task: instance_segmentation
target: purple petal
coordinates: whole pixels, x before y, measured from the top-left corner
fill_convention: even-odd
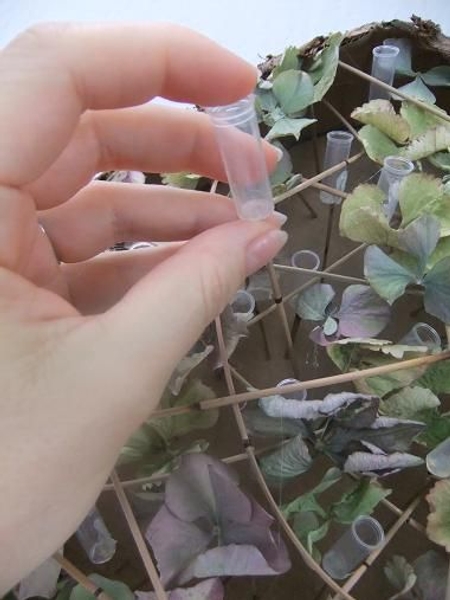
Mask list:
[[[165,502],[170,511],[176,516],[185,521],[194,521],[202,517],[213,520],[216,512],[216,501],[210,478],[210,468],[227,480],[235,486],[237,482],[237,477],[233,471],[220,461],[208,455],[196,453],[182,456],[180,468],[172,473],[166,484]]]
[[[234,545],[214,548],[199,556],[180,576],[180,581],[185,582],[194,577],[201,578],[215,576],[233,576],[256,575],[275,575],[285,571],[277,571],[269,565],[260,551],[253,546],[247,545]],[[289,562],[287,568],[291,567]]]
[[[207,548],[212,538],[212,532],[206,533],[193,524],[179,520],[163,505],[154,518],[145,533],[145,537],[151,546],[155,555],[163,584],[165,585],[170,581],[183,569],[201,553]]]
[[[310,332],[309,337],[313,342],[319,345],[323,346],[327,346],[333,343],[338,339],[338,335],[326,337],[321,326],[317,326]],[[339,335],[339,330],[338,333]]]
[[[270,528],[274,521],[273,517],[266,512],[257,502],[251,499],[253,512],[251,521],[245,525],[233,523],[229,523],[223,526],[223,541],[224,545],[238,544],[255,546],[261,553],[270,567],[275,571],[280,573],[288,570],[291,565],[287,549],[280,534],[274,535]]]
[[[339,320],[339,324],[340,334],[347,337],[370,337],[378,335],[388,324],[390,317],[390,308],[387,302],[378,296],[369,286],[361,285],[350,285],[344,291],[340,310],[336,316]]]
[[[221,523],[234,522],[238,524],[250,522],[252,515],[252,508],[251,501],[239,488],[237,484],[215,470],[214,466],[209,466],[209,473],[211,484],[214,494],[215,499],[216,515]]]

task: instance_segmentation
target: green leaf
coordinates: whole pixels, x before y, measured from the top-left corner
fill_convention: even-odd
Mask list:
[[[389,137],[372,125],[364,125],[359,131],[359,137],[364,146],[367,155],[374,161],[381,165],[386,157],[399,154],[401,150],[392,141]]]
[[[450,394],[450,360],[444,360],[431,365],[427,368],[425,373],[417,380],[416,384],[422,387],[427,388],[432,392],[437,395],[444,393]]]
[[[134,595],[127,585],[119,581],[111,580],[97,574],[93,574],[88,577],[92,581],[99,587],[109,595],[112,600],[134,600]],[[70,600],[95,600],[96,596],[86,590],[79,584],[73,588],[70,596]]]
[[[273,92],[283,111],[287,116],[294,116],[312,103],[314,94],[314,87],[308,74],[302,71],[292,69],[281,72],[273,81]]]
[[[310,468],[312,461],[308,448],[301,435],[299,435],[285,443],[277,450],[271,454],[262,458],[260,462],[261,470],[264,475],[268,480],[275,481],[281,481],[293,478],[305,472]]]
[[[293,166],[291,158],[289,153],[280,142],[274,142],[272,145],[278,148],[282,151],[282,158],[278,161],[275,169],[270,175],[270,182],[272,186],[278,185],[286,182],[292,175]]]
[[[424,411],[437,408],[441,404],[436,395],[428,389],[423,388],[419,386],[408,386],[381,402],[380,411],[383,415],[405,419],[420,420],[420,414]]]
[[[441,180],[434,177],[428,174],[420,173],[413,173],[403,179],[400,185],[398,194],[402,217],[401,227],[405,227],[417,218],[424,214],[433,214],[443,201],[444,192]]]
[[[321,52],[316,59],[316,61],[320,61],[320,66],[315,70],[315,77],[321,75],[314,87],[314,94],[313,101],[316,102],[321,100],[327,92],[333,83],[336,75],[339,58],[339,47],[344,37],[339,31],[329,36],[326,42],[326,46]]]
[[[327,309],[333,300],[335,293],[331,285],[318,283],[312,286],[306,290],[299,296],[296,307],[296,311],[299,316],[305,320],[318,321],[324,320],[327,316]]]
[[[328,532],[329,524],[327,521],[321,525],[319,520],[314,512],[300,512],[295,515],[292,527],[296,535],[311,556],[318,562],[320,562],[321,556],[314,544],[324,538]]]
[[[407,121],[401,116],[396,113],[390,101],[382,99],[376,99],[364,104],[363,106],[357,108],[352,112],[351,117],[363,123],[372,125],[385,134],[391,139],[400,144],[406,143],[410,136],[410,127]]]
[[[277,105],[277,101],[273,93],[272,89],[263,89],[257,86],[255,92],[255,106],[258,114],[261,118],[264,112],[268,112],[270,113],[276,109]]]
[[[385,340],[370,340],[346,339],[335,342],[327,349],[330,357],[343,372],[392,364],[392,358],[413,358],[427,352],[426,347],[416,347],[397,345]],[[386,375],[356,380],[354,383],[357,390],[363,394],[370,394],[382,397],[391,392],[409,385],[424,374],[427,366],[422,366],[408,369],[404,369],[390,373]]]
[[[333,519],[344,524],[351,524],[358,516],[372,514],[373,511],[380,502],[391,493],[392,490],[385,489],[377,483],[373,483],[368,479],[361,479],[350,491],[343,494],[339,501],[332,504],[330,514]]]
[[[298,142],[302,130],[316,121],[316,119],[300,118],[293,118],[283,117],[276,121],[267,134],[265,139],[270,140],[281,137],[293,136]]]
[[[364,273],[370,284],[379,295],[391,304],[398,298],[403,295],[408,284],[416,282],[414,275],[384,253],[381,249],[376,246],[369,246],[365,252],[364,263]]]
[[[448,564],[448,556],[444,553],[433,550],[429,550],[414,561],[413,566],[418,579],[414,591],[414,598],[407,600],[444,600],[447,586]]]
[[[424,300],[424,306],[427,313],[434,316],[439,319],[445,324],[450,324],[450,257],[446,257],[440,261],[425,275],[423,283],[425,287]]]
[[[318,502],[316,497],[334,485],[341,478],[342,473],[338,468],[332,467],[325,473],[320,483],[308,492],[298,497],[289,503],[281,507],[281,509],[286,519],[299,512],[313,512],[326,519],[327,514]]]
[[[299,60],[298,52],[298,48],[294,46],[288,46],[285,50],[283,54],[279,64],[273,69],[272,74],[272,78],[276,79],[282,72],[290,70],[298,70],[300,61]]]
[[[429,539],[445,548],[447,552],[450,552],[450,479],[448,479],[437,482],[426,498],[430,508],[430,514],[428,515],[427,528],[426,528]]]
[[[411,141],[409,145],[403,148],[400,154],[404,157],[411,160],[419,160],[434,154],[439,151],[446,150],[450,147],[450,126],[448,125],[438,125],[427,130],[416,138]]]
[[[218,410],[213,410],[211,416],[209,411],[196,411],[189,413],[159,418],[151,418],[133,434],[121,451],[120,460],[121,464],[143,461],[147,461],[160,467],[161,459],[164,465],[167,459],[166,451],[171,440],[175,437],[179,437],[197,429],[206,429],[214,426],[218,418]],[[174,397],[166,391],[161,401],[161,408],[169,408],[179,406],[188,406],[206,399],[214,398],[215,396],[212,390],[198,380],[190,383],[179,396]]]
[[[429,258],[436,248],[440,234],[440,224],[437,218],[431,214],[423,214],[412,222],[403,230],[399,232],[398,239],[400,248],[416,258],[418,262],[415,272],[419,280],[421,279],[425,270]]]
[[[450,172],[450,152],[438,152],[428,157],[429,162],[434,166],[446,172]]]
[[[450,87],[450,66],[446,65],[434,67],[424,73],[421,73],[421,77],[427,85],[435,86],[439,86]]]
[[[438,125],[445,125],[446,121],[432,114],[418,106],[407,101],[403,101],[400,111],[401,116],[408,122],[411,132],[411,138],[413,139],[424,133],[427,130]],[[446,112],[442,110],[443,115]]]
[[[391,228],[383,210],[385,195],[378,187],[373,185],[364,184],[356,187],[353,191],[346,199],[341,208],[340,224],[340,234],[354,241],[384,245],[397,246],[397,232]]]
[[[306,436],[307,431],[301,419],[275,418],[268,416],[259,408],[248,406],[241,412],[247,429],[251,435],[256,436],[293,437],[300,435]]]
[[[386,564],[384,568],[384,572],[390,583],[400,592],[389,598],[389,600],[395,600],[399,599],[413,588],[417,579],[412,566],[408,563],[404,557],[396,555],[394,555]]]
[[[202,176],[185,171],[175,173],[161,173],[162,183],[166,185],[179,188],[190,189],[196,189],[198,183]]]
[[[405,85],[398,88],[398,90],[410,96],[427,103],[432,104],[436,103],[436,98],[429,88],[425,85],[421,76],[417,76],[413,81]]]
[[[422,413],[420,417],[422,421],[426,423],[426,428],[419,437],[418,441],[426,446],[430,450],[432,450],[442,442],[450,437],[450,414],[441,414],[436,411],[428,411]]]
[[[429,259],[428,264],[428,268],[431,270],[434,265],[444,258],[450,256],[450,236],[440,239],[437,246],[435,250]]]

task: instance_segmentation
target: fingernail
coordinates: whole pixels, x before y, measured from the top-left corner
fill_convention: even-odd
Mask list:
[[[261,268],[269,262],[285,244],[288,238],[288,234],[284,231],[278,230],[271,230],[255,238],[247,247],[246,254],[246,268],[247,274],[251,274]]]
[[[282,213],[277,211],[274,211],[271,216],[275,219],[276,222],[280,227],[285,224],[288,219],[288,217]]]
[[[273,147],[276,151],[277,155],[277,162],[280,162],[284,155],[282,149],[277,146],[273,146]]]

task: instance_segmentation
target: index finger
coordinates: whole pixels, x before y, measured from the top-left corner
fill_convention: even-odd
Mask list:
[[[178,25],[137,23],[133,24],[77,25],[58,24],[42,25],[29,29],[4,49],[0,55],[0,182],[7,185],[22,186],[34,180],[48,168],[68,143],[82,113],[88,109],[108,109],[142,104],[159,95],[170,99],[208,105],[230,103],[250,92],[255,83],[256,73],[254,67],[200,34]]]

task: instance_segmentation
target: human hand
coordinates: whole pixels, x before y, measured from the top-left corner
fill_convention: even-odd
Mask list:
[[[155,172],[189,170],[224,179],[213,132],[206,115],[159,106],[140,106],[156,95],[206,105],[230,103],[250,92],[255,82],[255,69],[198,34],[177,26],[136,24],[89,27],[58,25],[33,28],[21,35],[0,54],[0,202],[2,234],[0,240],[0,365],[2,382],[0,428],[2,442],[0,508],[0,591],[5,591],[60,546],[75,529],[94,502],[125,440],[154,408],[173,369],[208,324],[218,314],[246,276],[267,263],[286,241],[274,216],[266,222],[237,222],[233,206],[226,198],[167,188],[91,181],[93,174],[101,170],[132,169]],[[147,251],[98,254],[118,240],[190,240]],[[268,145],[265,149],[269,168],[276,162],[276,151]]]

